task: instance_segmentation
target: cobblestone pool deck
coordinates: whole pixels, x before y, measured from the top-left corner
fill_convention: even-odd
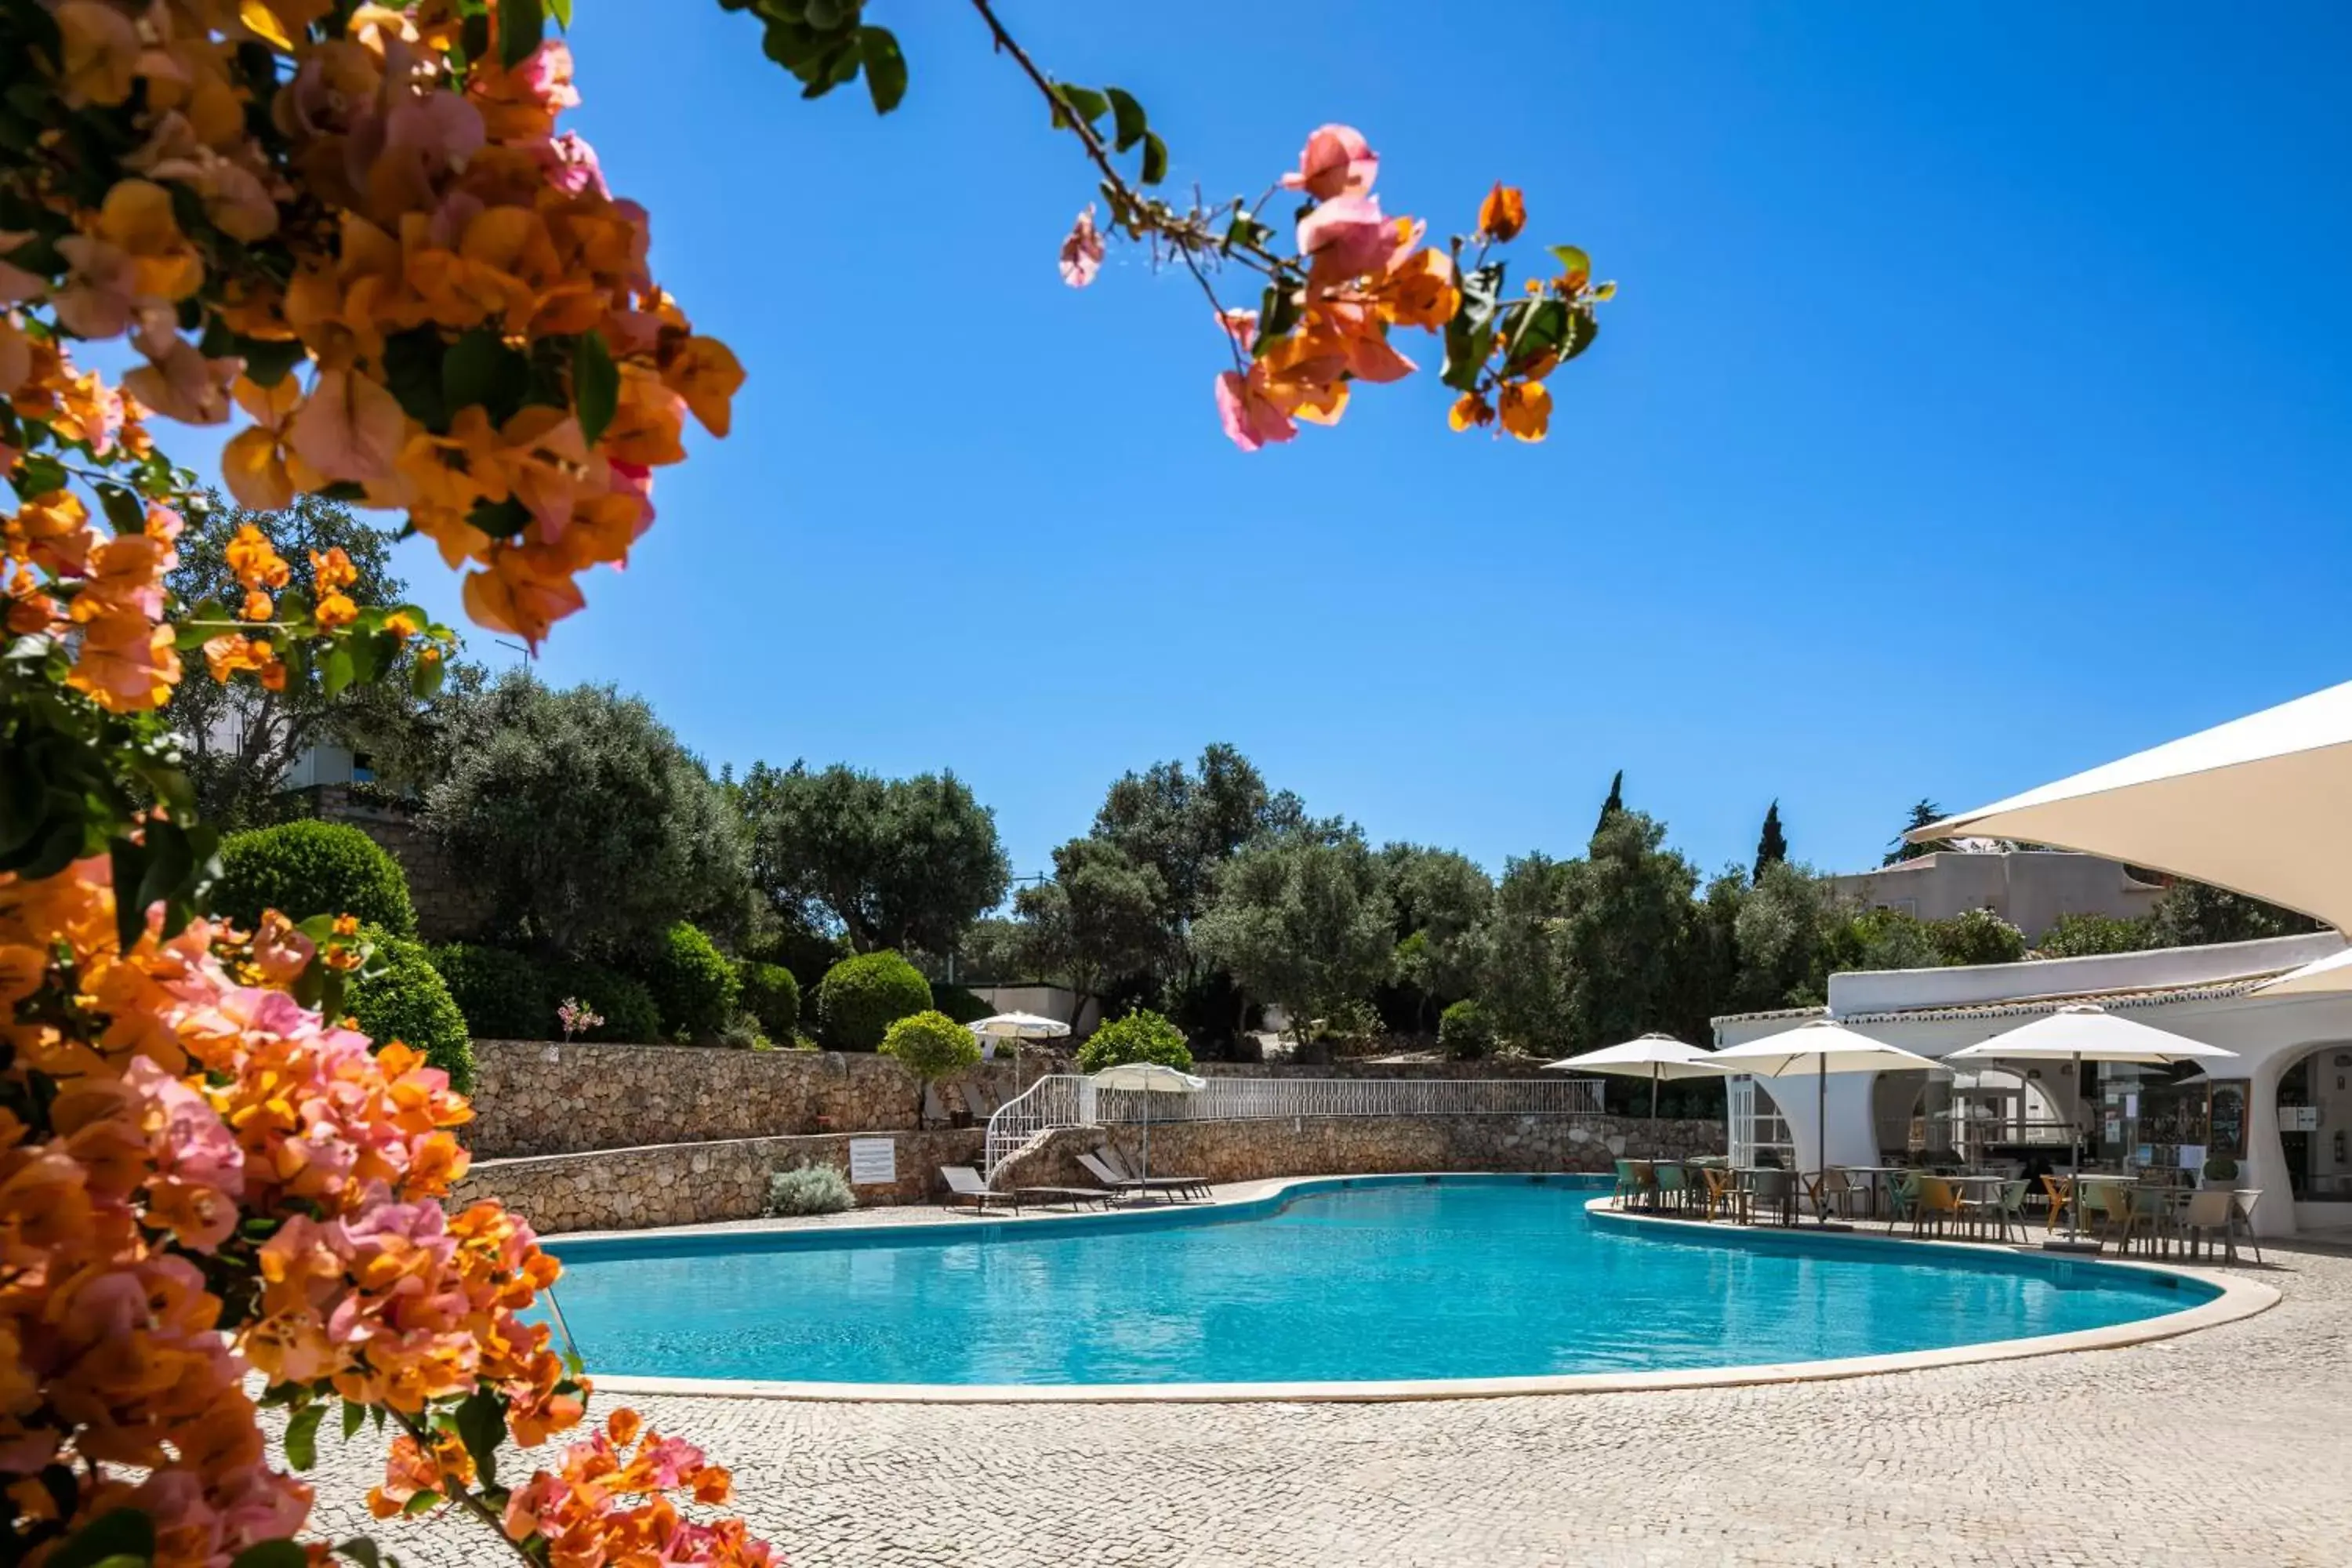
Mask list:
[[[660,1427],[694,1437],[736,1471],[741,1511],[797,1565],[933,1564],[976,1568],[1259,1565],[1780,1564],[2332,1565],[2352,1563],[2352,1256],[2266,1245],[2269,1266],[2244,1270],[2284,1292],[2280,1305],[2252,1319],[2140,1346],[1813,1384],[1375,1405],[913,1406],[643,1395],[630,1400]],[[502,1553],[475,1525],[453,1519],[370,1521],[362,1500],[380,1450],[366,1437],[345,1451],[331,1434],[320,1441],[319,1528],[373,1534],[414,1566],[496,1563]],[[898,1209],[883,1224],[925,1217]]]

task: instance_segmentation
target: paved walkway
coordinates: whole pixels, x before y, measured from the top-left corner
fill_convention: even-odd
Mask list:
[[[736,1470],[743,1511],[799,1565],[935,1564],[971,1568],[1097,1568],[1100,1565],[1633,1565],[1771,1564],[2333,1565],[2352,1563],[2352,1258],[2266,1247],[2282,1304],[2251,1320],[2146,1346],[1813,1384],[1387,1405],[913,1406],[652,1397],[632,1401],[661,1427],[695,1436]],[[494,1545],[455,1520],[372,1524],[360,1502],[373,1467],[322,1438],[320,1526],[342,1533],[369,1529],[413,1566],[498,1562]]]

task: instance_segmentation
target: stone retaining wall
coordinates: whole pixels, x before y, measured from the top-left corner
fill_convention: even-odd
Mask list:
[[[454,1209],[484,1198],[496,1198],[544,1233],[588,1229],[628,1229],[757,1217],[764,1211],[769,1174],[803,1164],[829,1164],[848,1174],[848,1135],[835,1134],[662,1144],[477,1163],[448,1201]],[[860,1206],[885,1206],[925,1201],[945,1191],[938,1172],[940,1165],[982,1163],[984,1131],[974,1128],[894,1133],[896,1184],[855,1186]]]
[[[660,1143],[916,1128],[916,1081],[892,1059],[870,1054],[476,1040],[475,1119],[466,1139],[478,1159],[572,1152]],[[1196,1069],[1207,1076],[1398,1079],[1528,1079],[1541,1076],[1533,1061],[1395,1063],[1342,1062],[1321,1066],[1202,1063]],[[967,1075],[983,1079],[996,1100],[1012,1097],[1015,1067],[1009,1051],[1000,1047],[999,1058]],[[1071,1070],[1069,1057],[1024,1047],[1019,1071],[1024,1084],[1045,1072]]]
[[[1150,1130],[1150,1163],[1155,1171],[1221,1183],[1296,1175],[1465,1171],[1605,1172],[1627,1150],[1646,1155],[1653,1147],[1646,1120],[1617,1117],[1462,1116],[1171,1123]],[[1095,1185],[1075,1156],[1108,1141],[1133,1168],[1144,1142],[1139,1126],[1063,1130],[1044,1135],[1003,1164],[994,1185]],[[1668,1156],[1687,1158],[1723,1152],[1726,1131],[1720,1120],[1662,1121],[1657,1125],[1660,1150]]]

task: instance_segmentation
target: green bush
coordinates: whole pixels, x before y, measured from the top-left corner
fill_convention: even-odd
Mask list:
[[[1495,1046],[1494,1029],[1485,1009],[1475,1000],[1465,999],[1448,1005],[1440,1016],[1439,1041],[1442,1054],[1450,1059],[1464,1060],[1482,1058],[1493,1053]]]
[[[395,1038],[424,1053],[430,1064],[447,1072],[453,1089],[470,1092],[474,1066],[466,1018],[421,943],[363,925],[362,935],[375,946],[369,970],[347,992],[347,1009],[379,1047]]]
[[[447,985],[475,1039],[541,1040],[553,1037],[555,999],[549,994],[547,977],[529,957],[514,952],[476,943],[446,943],[428,950],[428,958]]]
[[[2025,956],[2027,945],[2021,931],[1990,910],[1975,908],[1950,918],[1928,922],[1929,939],[1947,964],[1961,965],[2016,963]]]
[[[763,1031],[772,1038],[787,1038],[793,1033],[801,1014],[801,990],[792,971],[781,964],[744,959],[736,965],[742,1007],[757,1019]]]
[[[881,1054],[893,1058],[923,1085],[979,1065],[982,1056],[977,1039],[967,1027],[936,1010],[927,1009],[892,1023],[878,1047]],[[923,1121],[923,1096],[919,1092],[916,1110],[919,1126]]]
[[[1181,1070],[1189,1070],[1194,1063],[1182,1031],[1160,1013],[1139,1009],[1098,1026],[1079,1047],[1076,1063],[1083,1072],[1092,1073],[1115,1065],[1130,1062],[1154,1062]]]
[[[600,965],[580,960],[557,964],[548,974],[548,994],[551,999],[546,1038],[557,1034],[553,1007],[566,998],[576,998],[604,1018],[605,1022],[579,1037],[593,1043],[650,1044],[661,1041],[660,1012],[651,991],[639,980]]]
[[[771,1050],[776,1047],[762,1029],[760,1021],[749,1012],[737,1012],[723,1025],[715,1037],[715,1043],[721,1047],[739,1049]]]
[[[817,989],[818,1036],[828,1048],[847,1051],[877,1050],[891,1023],[930,1008],[930,988],[912,964],[893,950],[855,955],[834,965],[825,973]]]
[[[229,836],[221,846],[223,873],[214,893],[214,911],[250,930],[266,909],[276,909],[296,921],[319,914],[348,914],[397,937],[414,937],[416,921],[404,873],[389,853],[354,826],[307,819]]]
[[[772,1216],[821,1215],[845,1211],[855,1206],[855,1195],[845,1174],[830,1165],[804,1165],[794,1169],[771,1173],[766,1213]]]
[[[740,986],[734,966],[698,927],[680,921],[665,930],[638,959],[635,968],[658,1006],[663,1037],[700,1043],[712,1041],[739,1007]]]
[[[960,985],[934,983],[930,988],[932,1007],[961,1025],[967,1025],[994,1015],[998,1010],[971,991]]]

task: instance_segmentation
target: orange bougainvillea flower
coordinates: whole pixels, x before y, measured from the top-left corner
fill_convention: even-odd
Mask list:
[[[340,591],[324,594],[314,607],[313,614],[317,625],[321,630],[331,631],[350,624],[357,618],[358,608],[354,601]]]
[[[358,581],[358,572],[341,547],[336,546],[322,553],[314,550],[309,552],[313,570],[315,589],[320,594],[330,594],[352,585]]]
[[[1497,182],[1481,204],[1477,228],[1481,236],[1496,241],[1507,242],[1516,237],[1524,228],[1527,217],[1523,194],[1519,188],[1507,185]]]
[[[1483,396],[1474,393],[1465,393],[1455,401],[1449,411],[1448,421],[1450,427],[1456,432],[1490,424],[1496,417],[1495,410]]]
[[[240,619],[252,624],[270,620],[275,613],[275,602],[267,592],[257,589],[248,591],[238,611]]]
[[[696,336],[686,339],[664,362],[662,378],[666,385],[679,395],[698,421],[714,436],[724,437],[730,432],[731,399],[745,380],[745,373],[733,353],[722,342],[713,338]]]
[[[278,510],[290,505],[298,489],[298,477],[291,469],[286,446],[286,426],[303,400],[300,386],[290,374],[267,388],[241,376],[230,387],[233,399],[256,423],[229,439],[220,459],[224,480],[240,504],[257,510]],[[299,489],[318,489],[319,476],[303,473]]]
[[[1522,442],[1541,442],[1547,434],[1552,404],[1551,394],[1543,383],[1532,380],[1506,382],[1500,388],[1497,414],[1502,427]]]
[[[290,568],[258,527],[250,523],[241,527],[226,548],[226,563],[237,580],[249,590],[258,588],[283,589],[290,580]]]

